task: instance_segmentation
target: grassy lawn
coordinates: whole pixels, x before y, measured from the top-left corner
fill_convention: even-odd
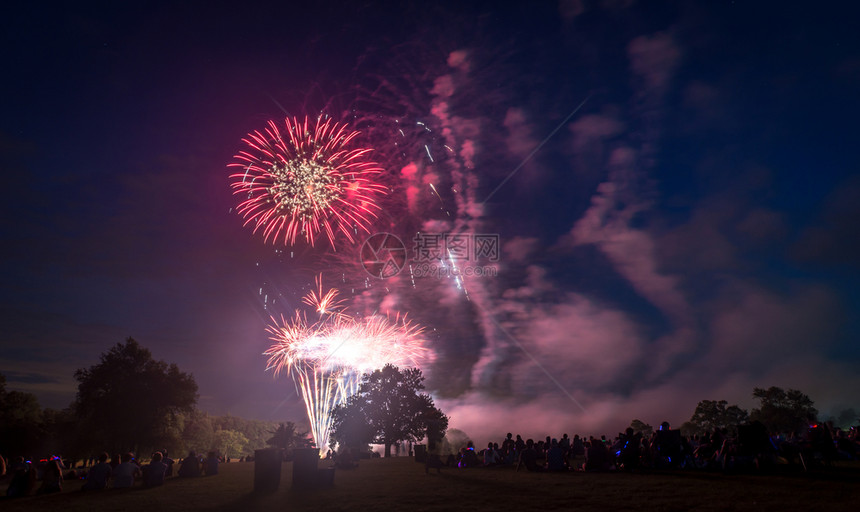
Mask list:
[[[856,510],[860,499],[860,467],[847,467],[805,475],[728,475],[692,472],[680,473],[596,474],[579,472],[564,474],[534,474],[503,468],[463,470],[443,469],[441,474],[425,474],[423,466],[405,458],[363,460],[357,469],[336,472],[334,487],[320,490],[292,489],[292,463],[283,464],[279,491],[260,496],[254,493],[254,463],[223,464],[219,475],[194,479],[169,479],[162,488],[114,490],[84,493],[79,491],[82,482],[65,482],[63,493],[0,501],[2,512],[47,510],[68,512],[115,511],[168,512],[190,510],[235,510],[245,512],[276,510],[346,511],[383,510],[438,510],[467,509],[472,511],[495,510],[651,510],[656,511],[723,510]]]

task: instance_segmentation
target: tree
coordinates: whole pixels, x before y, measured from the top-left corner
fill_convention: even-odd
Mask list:
[[[810,419],[815,420],[818,411],[813,407],[813,402],[810,397],[798,390],[792,389],[785,391],[781,388],[773,386],[767,389],[754,388],[753,397],[760,400],[760,408],[751,410],[750,420],[762,422],[768,430],[775,433],[790,432],[800,433],[806,430]]]
[[[211,416],[212,425],[215,429],[232,430],[242,433],[248,440],[246,450],[251,453],[254,450],[263,448],[267,446],[267,441],[271,436],[273,430],[278,427],[276,423],[265,421],[245,419],[228,414],[224,416]]]
[[[332,413],[332,427],[330,439],[330,444],[332,448],[337,444],[346,447],[360,450],[367,447],[374,439],[376,430],[369,416],[369,405],[364,397],[359,393],[348,398],[346,402],[336,407]]]
[[[214,446],[214,434],[215,430],[211,418],[207,413],[195,409],[184,415],[181,433],[181,437],[183,445],[183,455],[192,450],[199,452],[205,452]]]
[[[390,456],[391,446],[398,442],[407,441],[416,441],[423,438],[430,426],[434,436],[440,436],[447,428],[448,418],[436,408],[432,399],[428,394],[419,392],[424,389],[423,382],[424,378],[419,368],[412,368],[401,370],[391,364],[364,376],[358,393],[336,408],[333,418],[333,436],[335,440],[353,443],[362,437],[360,426],[362,422],[369,427],[365,434],[371,434],[370,442],[384,445],[386,458]]]
[[[309,436],[308,431],[299,431],[295,423],[289,421],[280,424],[276,430],[270,432],[273,436],[267,440],[267,444],[274,447],[282,450],[286,453],[296,448],[305,448],[313,446],[313,441]]]
[[[102,355],[99,364],[75,372],[78,387],[75,408],[83,428],[81,432],[91,450],[109,450],[113,452],[128,450],[139,451],[143,448],[159,447],[165,440],[169,426],[175,421],[177,413],[192,410],[197,398],[197,386],[192,375],[181,372],[176,365],[154,360],[150,351],[142,346],[131,337],[123,343],[119,343]]]
[[[247,437],[240,432],[233,430],[216,430],[214,434],[214,448],[224,457],[235,456],[237,457],[243,455],[247,449],[248,441]]]
[[[684,424],[684,431],[689,429],[689,433],[694,434],[702,434],[712,432],[716,429],[724,429],[735,430],[737,425],[749,422],[749,415],[747,411],[735,405],[727,406],[727,400],[714,401],[712,400],[704,400],[699,402],[690,420]]]
[[[629,427],[633,429],[634,433],[641,433],[643,437],[648,438],[652,435],[653,431],[653,427],[649,424],[645,423],[638,419],[633,419]]]
[[[35,395],[19,391],[6,391],[6,377],[0,374],[0,453],[6,454],[25,455],[38,448],[39,440],[42,436],[43,425],[41,408]]]

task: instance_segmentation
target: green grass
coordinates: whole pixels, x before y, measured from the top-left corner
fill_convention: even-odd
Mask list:
[[[254,493],[254,463],[222,464],[219,475],[194,479],[169,479],[162,488],[146,489],[139,486],[132,489],[82,493],[79,481],[66,481],[63,493],[0,501],[2,512],[50,510],[67,512],[116,511],[165,512],[192,510],[234,510],[245,512],[276,510],[344,511],[387,510],[557,510],[564,509],[580,511],[604,510],[703,511],[760,510],[855,510],[860,496],[860,473],[856,466],[807,475],[728,475],[692,472],[678,473],[596,474],[579,472],[564,474],[535,474],[504,468],[461,470],[444,468],[440,474],[425,474],[423,465],[406,458],[362,460],[357,469],[336,472],[334,487],[322,490],[292,489],[292,463],[283,464],[279,491],[260,496]]]

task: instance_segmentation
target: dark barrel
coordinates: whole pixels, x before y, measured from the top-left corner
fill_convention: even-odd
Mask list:
[[[254,473],[254,491],[257,493],[269,493],[277,491],[281,479],[282,453],[281,449],[272,448],[255,450],[254,455],[255,460]]]
[[[422,463],[426,462],[427,455],[426,446],[423,444],[418,444],[414,446],[414,458],[415,462]]]
[[[302,448],[293,450],[293,487],[304,486],[315,486],[317,482],[317,473],[319,458],[319,450],[315,448]]]

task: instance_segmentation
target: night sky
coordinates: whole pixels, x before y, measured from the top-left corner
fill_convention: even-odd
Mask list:
[[[3,66],[0,159],[7,189],[2,205],[2,294],[0,298],[0,368],[9,388],[33,392],[44,407],[64,408],[75,398],[74,370],[98,363],[99,355],[131,335],[159,358],[195,375],[202,411],[276,421],[305,419],[303,407],[289,378],[264,372],[269,315],[291,315],[318,274],[342,292],[353,312],[405,313],[424,326],[435,359],[424,367],[428,388],[456,427],[475,437],[556,433],[615,433],[634,419],[681,424],[701,399],[723,399],[750,408],[753,386],[796,388],[808,393],[825,416],[859,404],[855,390],[860,389],[860,166],[857,147],[860,100],[860,8],[849,3],[565,1],[508,5],[496,2],[329,3],[184,2],[21,4],[2,8]],[[494,276],[465,277],[465,291],[452,278],[369,278],[360,266],[355,245],[268,245],[237,216],[227,168],[247,132],[263,128],[268,119],[321,114],[355,126],[386,172],[380,179],[393,190],[371,232],[393,232],[410,244],[415,233],[498,234],[501,250]]]

